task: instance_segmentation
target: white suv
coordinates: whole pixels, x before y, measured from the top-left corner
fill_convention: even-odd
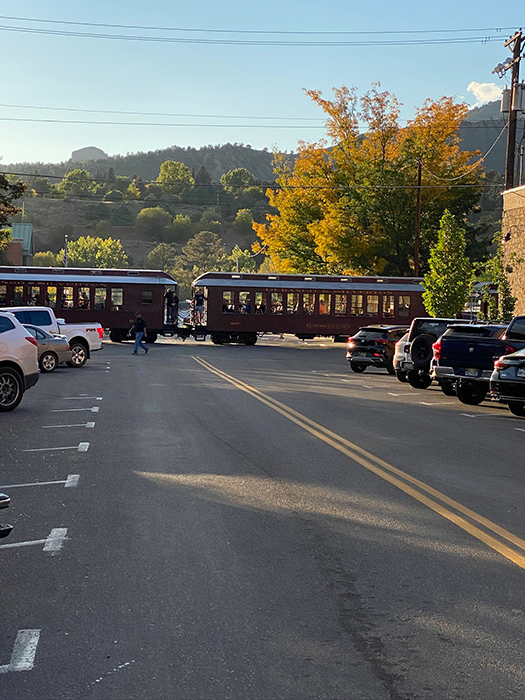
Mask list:
[[[18,320],[10,313],[0,312],[0,412],[10,411],[17,407],[21,400],[25,390],[33,386],[39,379],[37,342],[34,337],[30,335]]]

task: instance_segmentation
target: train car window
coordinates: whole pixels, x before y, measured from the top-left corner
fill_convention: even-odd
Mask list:
[[[400,295],[398,298],[398,317],[409,317],[410,313],[410,295]]]
[[[222,300],[222,313],[234,313],[234,291],[223,291]]]
[[[299,293],[295,292],[290,292],[286,294],[286,313],[292,315],[297,315],[299,308]]]
[[[240,291],[238,299],[238,313],[245,314],[251,314],[251,309],[250,292],[248,291]]]
[[[12,305],[15,306],[19,306],[23,305],[23,293],[24,289],[23,286],[17,286],[19,285],[15,286],[13,290],[13,294]]]
[[[346,316],[347,312],[347,302],[348,298],[346,294],[340,294],[336,293],[334,301],[334,311],[336,316]]]
[[[367,297],[367,316],[379,316],[379,295],[375,295],[369,294]]]
[[[5,284],[1,284],[0,287],[0,306],[6,306],[7,304],[7,285]]]
[[[384,295],[383,298],[382,311],[383,317],[388,318],[394,316],[394,310],[395,299],[394,295]]]
[[[153,292],[150,290],[142,290],[141,293],[142,304],[152,304],[153,302]]]
[[[78,294],[77,309],[90,309],[90,291],[91,291],[89,287],[80,287]]]
[[[112,309],[117,311],[121,310],[123,303],[123,288],[111,288],[111,305]]]
[[[56,308],[57,292],[57,286],[47,286],[46,290],[45,301],[45,306],[52,308]]]
[[[302,311],[303,315],[311,315],[314,313],[315,303],[315,294],[308,292],[303,292],[302,297],[303,302],[302,305]]]
[[[65,309],[69,309],[73,308],[73,287],[69,286],[62,287],[61,298],[61,308]]]
[[[283,315],[283,292],[271,292],[271,305],[270,310],[271,314],[278,315]]]
[[[102,288],[98,287],[99,288],[95,288],[94,299],[94,306],[95,310],[100,310],[105,308],[106,304],[107,292],[106,288]]]
[[[266,292],[255,292],[255,314],[265,314],[267,309],[266,296]]]
[[[320,315],[330,315],[331,309],[331,297],[330,293],[325,293],[321,292],[318,296],[319,296],[319,300],[318,305]]]
[[[31,285],[29,289],[29,294],[28,305],[40,305],[40,286]]]
[[[363,294],[351,294],[351,305],[350,312],[351,316],[364,316]]]

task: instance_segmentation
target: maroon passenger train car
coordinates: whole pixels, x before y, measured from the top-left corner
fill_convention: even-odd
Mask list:
[[[414,317],[427,316],[422,301],[422,278],[416,278],[276,274],[208,272],[193,281],[193,297],[199,289],[204,296],[204,309],[200,321],[215,344],[234,342],[255,344],[259,332],[294,334],[303,339],[319,336],[333,336],[337,339],[347,338],[366,325],[383,323],[409,326]]]
[[[110,339],[117,342],[126,338],[135,316],[135,312],[140,311],[146,323],[148,342],[155,342],[158,333],[174,334],[177,327],[165,325],[164,294],[168,288],[177,291],[177,281],[166,272],[148,270],[0,266],[0,307],[29,305],[53,307],[56,317],[64,318],[67,323],[78,323],[96,321],[110,331]]]

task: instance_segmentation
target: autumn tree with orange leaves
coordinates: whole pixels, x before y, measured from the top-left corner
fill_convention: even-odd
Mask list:
[[[484,176],[478,152],[461,151],[458,130],[467,113],[467,106],[445,96],[437,101],[427,100],[405,127],[399,125],[400,104],[394,95],[379,91],[379,83],[359,99],[355,88],[342,87],[334,90],[334,100],[326,100],[318,90],[307,90],[307,95],[326,113],[326,138],[316,143],[300,143],[295,161],[284,154],[275,154],[274,167],[277,177],[277,188],[266,191],[271,204],[279,213],[267,215],[267,224],[253,224],[262,243],[266,245],[275,270],[283,272],[312,272],[334,274],[368,274],[411,275],[413,270],[417,173],[421,160],[421,262],[425,261],[437,238],[440,218],[447,209],[461,225],[479,201]],[[365,134],[359,133],[364,123]]]

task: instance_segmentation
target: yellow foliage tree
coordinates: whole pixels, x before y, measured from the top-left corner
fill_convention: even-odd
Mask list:
[[[284,272],[304,272],[358,274],[412,274],[415,224],[415,210],[418,170],[421,169],[422,214],[421,219],[421,245],[424,255],[435,242],[440,219],[446,208],[460,220],[476,205],[481,191],[482,175],[481,164],[471,164],[477,153],[460,150],[458,130],[468,108],[446,97],[436,101],[428,100],[404,128],[399,125],[400,104],[394,95],[379,91],[380,84],[376,84],[359,100],[355,89],[344,87],[334,89],[334,100],[325,100],[320,91],[310,90],[306,93],[327,115],[326,125],[327,139],[311,144],[300,142],[296,159],[292,162],[283,154],[274,154],[277,187],[267,191],[270,203],[279,213],[267,215],[267,224],[254,224],[254,228],[268,251],[276,270]],[[365,135],[360,134],[360,123],[365,123]]]

